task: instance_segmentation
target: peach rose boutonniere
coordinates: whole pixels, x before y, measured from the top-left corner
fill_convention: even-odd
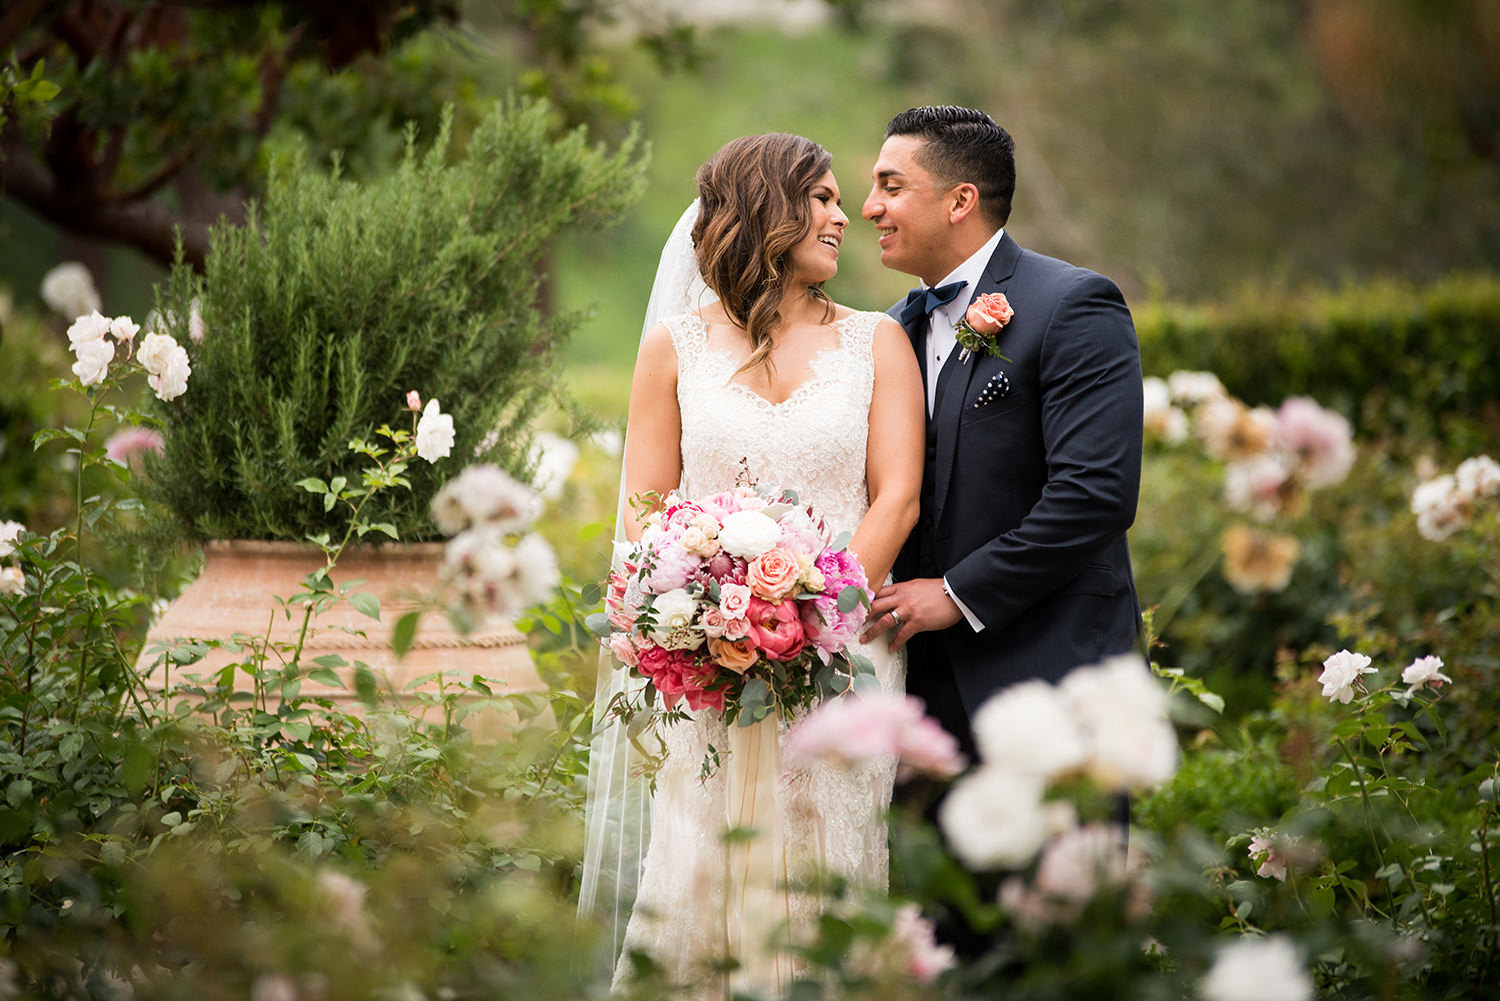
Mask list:
[[[981,351],[1009,362],[1009,358],[1000,353],[998,346],[998,334],[1012,319],[1014,312],[1004,293],[988,293],[977,297],[969,306],[964,317],[955,327],[956,339],[962,350],[960,362],[966,364],[972,353]]]

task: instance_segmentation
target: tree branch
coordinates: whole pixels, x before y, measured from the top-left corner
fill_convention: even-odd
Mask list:
[[[204,222],[179,218],[159,202],[120,204],[102,203],[84,193],[81,198],[61,187],[51,172],[20,143],[8,136],[4,146],[4,160],[0,164],[0,184],[8,195],[49,221],[71,232],[131,245],[166,266],[174,260],[177,236],[180,229],[184,258],[193,268],[201,270],[208,248],[208,225]]]

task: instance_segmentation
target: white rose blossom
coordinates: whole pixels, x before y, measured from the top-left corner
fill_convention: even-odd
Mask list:
[[[108,368],[115,355],[115,346],[113,342],[103,339],[82,341],[73,347],[78,360],[72,365],[71,370],[79,379],[82,385],[89,386],[101,384],[108,375]]]
[[[1168,717],[1166,692],[1139,655],[1120,655],[1096,665],[1071,670],[1059,687],[1086,742],[1085,773],[1102,788],[1111,792],[1140,791],[1154,787],[1169,778],[1176,769],[1178,754],[1177,735]]]
[[[1179,370],[1168,375],[1167,386],[1172,400],[1177,403],[1193,405],[1225,397],[1227,393],[1218,377],[1212,372]]]
[[[441,413],[438,399],[429,399],[417,424],[415,440],[417,454],[432,464],[451,453],[455,435],[451,415]]]
[[[1409,698],[1416,690],[1423,687],[1436,689],[1445,683],[1452,683],[1452,678],[1442,673],[1443,661],[1438,656],[1425,656],[1415,660],[1402,671],[1401,681],[1409,686],[1406,693]]]
[[[180,396],[186,391],[188,378],[191,374],[191,366],[185,350],[178,346],[170,354],[159,372],[148,374],[147,383],[161,401],[168,402]]]
[[[967,773],[955,783],[939,806],[939,824],[948,843],[963,864],[974,871],[1022,867],[1033,859],[1049,835],[1051,817],[1041,802],[1045,784],[1040,777],[1009,773],[999,768],[981,766]]]
[[[1345,649],[1332,655],[1323,662],[1323,670],[1318,679],[1323,686],[1322,695],[1333,701],[1348,704],[1355,695],[1355,687],[1362,675],[1375,673],[1375,669],[1370,667],[1371,658]]]
[[[534,469],[533,486],[545,499],[554,500],[561,496],[563,488],[579,458],[580,451],[578,445],[565,437],[543,431],[536,435],[530,453],[530,461]]]
[[[111,321],[95,310],[87,314],[78,316],[66,330],[72,348],[76,350],[81,344],[102,340],[109,331]]]
[[[1263,937],[1245,936],[1219,949],[1212,967],[1200,986],[1200,994],[1205,1001],[1309,1001],[1313,996],[1313,986],[1298,948],[1291,939],[1282,934]]]
[[[522,531],[531,525],[540,512],[541,505],[537,493],[493,464],[479,464],[465,467],[457,476],[447,481],[433,498],[431,512],[436,525],[445,535],[454,535],[474,525],[491,525],[503,533]]]
[[[1454,476],[1450,474],[1437,477],[1420,484],[1413,493],[1410,510],[1416,515],[1418,531],[1425,538],[1431,541],[1442,541],[1463,525],[1467,519],[1468,506]]]
[[[64,262],[50,269],[43,278],[40,291],[44,302],[57,313],[70,320],[87,313],[99,310],[103,305],[89,269],[80,262]]]
[[[16,596],[23,593],[25,585],[24,573],[20,568],[12,566],[6,566],[0,569],[0,594],[11,596]]]
[[[1464,460],[1454,471],[1455,488],[1462,497],[1471,501],[1500,494],[1500,464],[1485,454]]]
[[[20,533],[25,530],[25,525],[17,521],[0,522],[0,557],[7,556],[14,552],[16,541]]]
[[[1051,779],[1081,765],[1087,756],[1085,741],[1060,691],[1046,681],[1032,680],[1005,689],[984,703],[973,717],[973,733],[981,759],[988,765],[1017,773]]]
[[[780,529],[776,522],[759,511],[741,510],[730,514],[724,519],[717,538],[722,549],[731,555],[751,559],[768,551],[780,541]]]
[[[1173,405],[1168,384],[1159,377],[1151,376],[1143,379],[1143,425],[1145,429],[1160,436],[1169,443],[1176,444],[1186,440],[1190,430],[1186,414],[1179,408]]]
[[[467,607],[490,615],[509,616],[548,597],[560,580],[555,555],[544,539],[534,535],[525,536],[513,546],[509,545],[505,535],[490,526],[482,525],[460,533],[447,544],[442,570],[443,575],[454,584]]]
[[[129,317],[121,315],[112,319],[109,325],[109,332],[118,342],[127,343],[132,342],[141,327]]]

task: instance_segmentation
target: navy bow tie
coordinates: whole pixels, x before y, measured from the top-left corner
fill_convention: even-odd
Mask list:
[[[915,289],[910,292],[900,315],[902,325],[908,327],[918,319],[928,316],[934,310],[952,301],[968,283],[964,280],[933,288]]]

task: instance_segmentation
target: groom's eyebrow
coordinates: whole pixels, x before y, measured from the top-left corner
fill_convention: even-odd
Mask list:
[[[880,182],[886,181],[892,178],[897,178],[905,176],[899,169],[889,168],[888,169],[880,170],[875,173],[875,179]]]

